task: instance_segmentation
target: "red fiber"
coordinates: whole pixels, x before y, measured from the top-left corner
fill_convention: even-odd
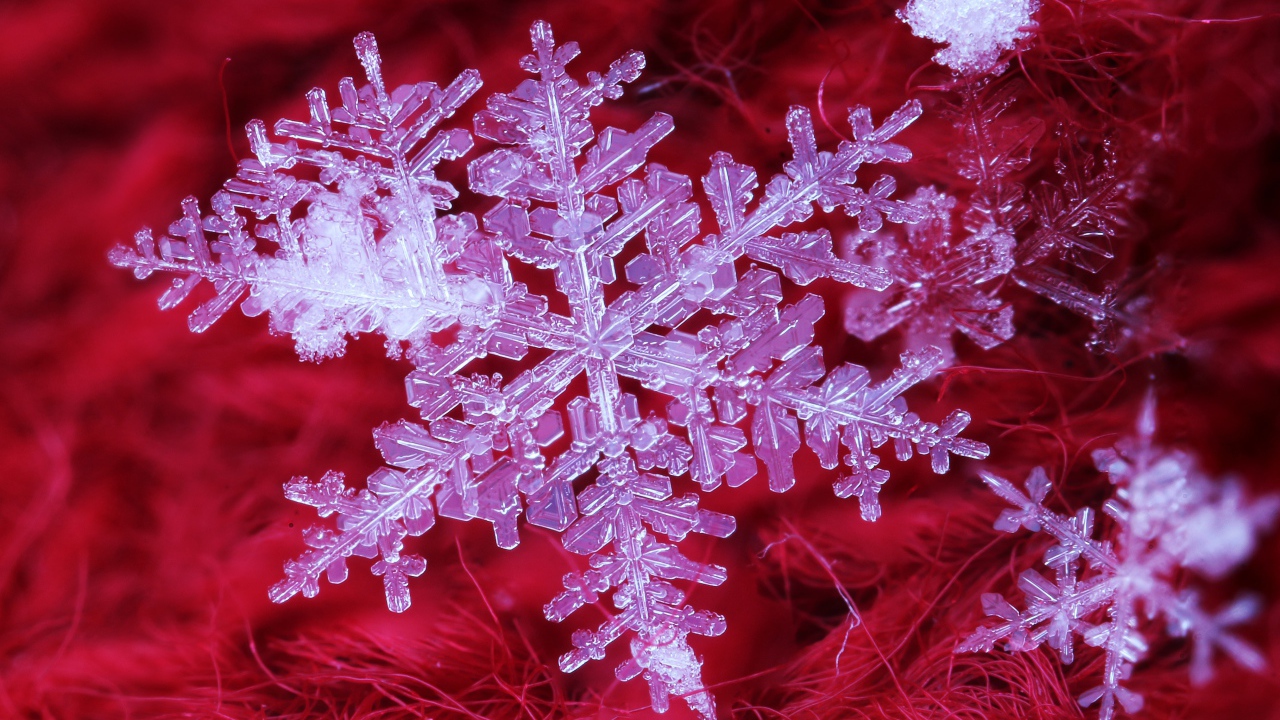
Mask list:
[[[631,129],[658,110],[673,115],[678,130],[655,150],[653,160],[697,178],[717,149],[772,175],[786,156],[784,113],[794,103],[818,109],[820,144],[847,132],[844,107],[865,103],[877,117],[918,96],[926,116],[902,136],[917,160],[892,169],[902,196],[925,184],[960,187],[948,157],[958,137],[942,114],[952,79],[929,60],[936,48],[896,20],[897,0],[440,2],[28,0],[0,6],[0,542],[0,718],[466,718],[653,717],[643,683],[614,680],[615,655],[566,676],[555,663],[592,611],[555,626],[541,617],[562,576],[584,564],[548,533],[525,527],[518,550],[497,550],[488,528],[445,520],[411,547],[430,563],[413,585],[414,607],[398,617],[384,608],[380,581],[356,567],[349,582],[277,607],[265,595],[315,516],[283,498],[283,481],[335,469],[360,478],[378,466],[370,429],[413,414],[403,398],[404,361],[389,361],[376,338],[356,340],[345,357],[318,365],[298,362],[288,339],[269,336],[265,320],[231,314],[204,335],[189,334],[182,313],[156,309],[159,286],[110,267],[105,252],[144,225],[165,228],[186,195],[208,198],[229,174],[248,119],[306,118],[305,90],[360,73],[350,40],[365,29],[377,35],[389,84],[446,80],[467,66],[481,70],[487,92],[514,88],[530,22],[542,17],[583,48],[578,73],[635,48],[650,58],[645,75],[622,100],[601,111],[601,122]],[[1159,394],[1160,439],[1195,451],[1212,472],[1240,476],[1253,493],[1280,489],[1280,19],[1268,0],[1044,0],[1034,40],[1007,58],[1024,88],[1010,114],[1038,118],[1096,150],[1107,137],[1146,177],[1133,237],[1100,276],[1114,283],[1154,267],[1144,291],[1157,309],[1152,327],[1111,357],[1085,351],[1089,322],[1011,287],[1018,336],[990,352],[961,340],[955,367],[911,397],[913,410],[936,422],[953,406],[973,414],[969,436],[992,445],[986,467],[1013,479],[1042,464],[1057,481],[1057,509],[1099,504],[1112,488],[1090,468],[1089,453],[1131,429],[1149,384]],[[686,553],[730,569],[724,587],[696,589],[698,605],[725,613],[728,633],[694,642],[724,718],[1070,719],[1094,716],[1074,702],[1101,674],[1100,655],[1085,647],[1068,667],[1049,651],[953,655],[954,645],[982,620],[981,593],[1009,591],[1046,548],[1042,538],[990,528],[1001,507],[966,461],[944,476],[894,461],[880,522],[861,522],[855,503],[833,499],[831,475],[806,458],[798,488],[777,496],[758,481],[704,495],[704,507],[736,515],[739,529],[729,540],[689,540]],[[1274,668],[1256,675],[1221,661],[1209,686],[1188,686],[1186,642],[1159,638],[1129,684],[1148,700],[1139,718],[1280,718],[1280,532],[1270,534],[1244,569],[1213,588],[1215,603],[1244,590],[1262,595],[1267,609],[1246,631]],[[827,362],[862,361],[883,378],[897,339],[866,346],[842,331],[839,287],[815,283],[829,308],[819,332]],[[1029,185],[1052,176],[1057,140],[1046,131],[1023,178]],[[855,227],[843,220],[830,225],[837,238]],[[690,716],[678,701],[667,717]]]
[[[227,134],[227,147],[234,164],[239,164],[239,158],[235,150],[232,135],[232,129],[230,115],[229,103],[225,83],[225,72],[227,65],[231,62],[231,58],[225,58],[219,68],[218,82],[222,97],[223,111],[226,124]]]

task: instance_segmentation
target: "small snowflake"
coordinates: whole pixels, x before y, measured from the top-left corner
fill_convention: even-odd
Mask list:
[[[1231,627],[1248,620],[1258,610],[1256,599],[1245,597],[1214,613],[1202,608],[1196,590],[1184,587],[1179,578],[1184,569],[1211,580],[1225,576],[1252,554],[1258,533],[1270,525],[1280,507],[1280,496],[1248,501],[1236,482],[1217,482],[1202,473],[1188,454],[1154,445],[1154,401],[1149,399],[1134,436],[1092,455],[1096,466],[1116,487],[1115,497],[1105,503],[1102,510],[1114,523],[1110,540],[1093,540],[1095,512],[1087,507],[1068,518],[1043,506],[1052,486],[1043,468],[1033,469],[1022,492],[1007,480],[986,472],[981,475],[991,490],[1015,507],[1002,512],[994,528],[1011,533],[1023,528],[1048,533],[1059,542],[1045,552],[1044,563],[1054,572],[1052,580],[1035,570],[1026,570],[1017,581],[1027,600],[1027,610],[1019,610],[999,594],[983,594],[983,610],[1000,622],[980,629],[959,645],[956,652],[991,651],[999,641],[1010,652],[1030,651],[1046,643],[1068,664],[1074,660],[1077,637],[1106,653],[1102,682],[1078,697],[1083,707],[1099,703],[1101,720],[1114,718],[1117,704],[1131,715],[1142,709],[1142,696],[1122,685],[1149,650],[1147,621],[1161,617],[1170,636],[1192,638],[1191,681],[1201,683],[1212,675],[1212,650],[1220,649],[1246,668],[1261,670],[1266,666],[1263,656],[1229,631]]]

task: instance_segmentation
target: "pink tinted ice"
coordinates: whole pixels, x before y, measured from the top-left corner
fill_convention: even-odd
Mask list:
[[[1052,486],[1044,469],[1035,468],[1025,483],[1026,493],[995,474],[982,472],[983,479],[994,492],[1014,507],[1003,511],[994,527],[1011,534],[1022,528],[1051,535],[1059,542],[1046,551],[1044,562],[1053,572],[1052,580],[1035,570],[1026,570],[1017,582],[1027,600],[1023,611],[996,593],[982,596],[983,610],[999,622],[976,631],[957,647],[957,652],[992,651],[998,642],[1011,652],[1029,651],[1047,643],[1066,664],[1074,660],[1077,638],[1105,653],[1101,683],[1079,696],[1081,706],[1099,704],[1101,720],[1112,720],[1119,707],[1131,715],[1142,709],[1142,696],[1122,685],[1150,649],[1141,620],[1162,617],[1171,636],[1192,638],[1191,680],[1200,684],[1212,676],[1212,652],[1220,650],[1253,671],[1265,668],[1264,656],[1229,630],[1257,614],[1257,600],[1246,596],[1214,612],[1202,607],[1197,592],[1178,579],[1185,569],[1210,580],[1225,576],[1252,554],[1258,534],[1271,525],[1280,507],[1280,496],[1246,500],[1239,483],[1215,480],[1202,473],[1190,455],[1154,444],[1154,400],[1149,398],[1135,435],[1092,455],[1098,470],[1107,474],[1117,491],[1102,507],[1114,527],[1107,540],[1093,539],[1095,511],[1085,507],[1069,518],[1043,506]]]
[[[578,46],[556,43],[546,22],[531,28],[533,51],[519,62],[531,76],[509,93],[493,94],[474,118],[474,131],[493,148],[467,165],[470,191],[489,205],[481,218],[450,210],[460,191],[435,177],[436,164],[464,156],[472,146],[469,132],[440,127],[480,86],[472,71],[443,89],[425,82],[387,92],[371,35],[355,41],[369,84],[340,83],[341,106],[330,108],[322,90],[311,91],[309,122],[280,121],[272,143],[260,123],[249,126],[255,152],[203,217],[193,199],[184,218],[159,242],[143,232],[135,249],[116,249],[111,259],[141,275],[171,271],[180,277],[161,303],[170,308],[202,281],[212,284],[216,297],[197,310],[192,329],[201,330],[242,298],[246,313],[270,312],[274,331],[291,334],[305,358],[337,355],[349,334],[377,333],[416,366],[405,381],[409,400],[424,421],[386,424],[373,433],[386,464],[358,491],[336,473],[288,482],[286,496],[336,518],[336,529],[312,528],[303,535],[308,548],[270,591],[274,601],[317,594],[322,576],[341,583],[352,555],[372,559],[392,611],[408,609],[410,579],[424,573],[425,560],[404,550],[405,539],[429,531],[438,516],[491,522],[499,547],[519,544],[518,519],[562,533],[565,547],[588,558],[586,571],[570,574],[544,614],[556,622],[608,595],[614,612],[596,630],[578,630],[560,664],[567,672],[604,655],[609,644],[628,636],[631,656],[616,669],[619,679],[645,678],[659,712],[677,695],[705,718],[716,712],[688,636],[724,633],[722,616],[689,606],[678,583],[721,584],[726,569],[684,557],[677,544],[691,532],[725,538],[736,529],[733,517],[700,508],[698,495],[678,490],[685,473],[703,490],[742,485],[765,467],[771,489],[781,492],[795,484],[794,455],[807,443],[826,468],[844,467],[835,492],[856,497],[867,520],[881,515],[876,493],[888,477],[877,450],[889,442],[899,459],[925,452],[935,472],[947,471],[951,455],[985,458],[986,446],[960,436],[970,418],[958,410],[936,425],[910,413],[901,395],[944,362],[936,348],[904,354],[900,368],[877,384],[863,368],[846,364],[828,373],[813,335],[825,308],[816,294],[783,304],[783,277],[802,286],[823,278],[860,287],[885,288],[891,279],[882,271],[836,257],[826,229],[787,228],[838,208],[869,230],[921,217],[917,207],[893,199],[894,181],[882,176],[867,191],[854,184],[863,165],[911,158],[893,138],[921,114],[910,102],[877,126],[862,107],[849,114],[853,139],[820,151],[808,111],[792,107],[786,120],[794,157],[760,191],[756,171],[718,152],[699,187],[715,214],[715,233],[703,233],[695,181],[647,160],[648,151],[674,128],[671,117],[658,113],[632,130],[593,127],[591,109],[619,97],[645,64],[634,51],[581,81],[565,72]],[[567,315],[512,278],[512,261],[550,271]],[[466,371],[488,355],[522,361],[538,353],[510,377]],[[664,414],[646,413],[625,383],[668,398]],[[615,256],[632,248],[620,292],[604,293],[618,278]],[[744,256],[765,267],[735,268]]]
[[[857,290],[850,293],[845,305],[845,327],[851,334],[869,342],[899,328],[907,349],[939,347],[950,362],[957,331],[987,350],[1014,337],[1013,307],[1006,291],[1014,284],[1091,320],[1095,330],[1087,345],[1096,352],[1115,352],[1129,337],[1156,333],[1147,315],[1139,278],[1095,288],[1089,276],[1098,274],[1114,256],[1113,245],[1132,233],[1131,207],[1138,195],[1143,168],[1121,162],[1111,141],[1104,141],[1097,157],[1081,149],[1073,138],[1061,133],[1055,180],[1042,182],[1029,191],[1018,180],[1044,130],[1040,119],[1008,117],[1020,85],[1016,80],[981,78],[957,79],[956,98],[947,113],[961,140],[949,158],[967,191],[951,197],[929,187],[919,189],[910,201],[921,215],[921,223],[859,234],[846,243],[846,256],[861,258],[890,275],[893,284],[882,294]],[[956,213],[957,199],[966,201],[964,213]]]

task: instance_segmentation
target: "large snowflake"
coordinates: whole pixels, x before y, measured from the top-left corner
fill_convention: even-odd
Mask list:
[[[238,301],[248,315],[267,312],[274,331],[292,335],[303,357],[340,355],[347,336],[376,332],[416,366],[407,379],[408,399],[426,422],[385,424],[373,434],[386,463],[357,491],[339,473],[288,482],[286,496],[337,519],[336,527],[312,527],[303,536],[310,549],[285,567],[286,578],[270,590],[274,601],[317,594],[322,575],[341,583],[351,555],[370,558],[395,612],[409,607],[408,578],[423,574],[426,560],[405,552],[404,541],[431,528],[436,516],[488,520],[504,549],[519,543],[517,519],[562,532],[565,547],[589,558],[587,571],[569,575],[544,614],[557,622],[611,592],[615,612],[597,630],[579,630],[559,664],[567,671],[605,655],[607,645],[629,634],[631,655],[616,671],[622,680],[644,675],[658,711],[677,695],[705,717],[715,713],[687,635],[718,635],[726,629],[722,616],[688,606],[678,583],[720,584],[726,570],[685,558],[675,544],[692,531],[724,538],[735,530],[734,518],[699,508],[696,494],[677,494],[673,481],[686,473],[704,490],[747,482],[764,462],[772,490],[785,491],[795,483],[793,458],[804,440],[826,468],[844,467],[835,493],[857,499],[867,520],[881,515],[876,493],[888,477],[876,450],[889,441],[900,459],[927,452],[934,472],[946,472],[950,455],[985,458],[986,446],[958,436],[970,419],[960,411],[934,425],[909,412],[900,395],[944,362],[936,348],[908,353],[890,377],[876,384],[858,365],[827,370],[812,338],[824,304],[813,294],[784,306],[780,274],[754,265],[740,272],[736,262],[747,257],[802,285],[823,277],[869,289],[887,287],[886,273],[835,257],[827,230],[797,227],[820,209],[856,216],[866,231],[923,217],[918,207],[892,199],[893,180],[881,177],[866,192],[853,184],[863,164],[906,161],[911,154],[891,140],[921,113],[911,102],[876,127],[865,107],[850,112],[853,139],[819,152],[808,111],[792,107],[786,121],[794,156],[756,198],[757,173],[718,152],[700,186],[715,215],[716,232],[705,233],[692,180],[646,160],[647,152],[674,127],[670,116],[658,113],[634,131],[592,128],[591,108],[618,97],[643,69],[643,56],[633,52],[579,82],[564,69],[579,51],[573,42],[557,46],[547,23],[532,26],[533,52],[519,63],[532,76],[510,93],[494,94],[473,120],[476,134],[497,146],[468,163],[471,194],[496,198],[482,218],[450,209],[460,192],[434,175],[437,164],[467,155],[473,142],[466,130],[440,128],[480,87],[479,75],[468,70],[446,87],[423,83],[386,90],[373,37],[363,33],[354,42],[369,84],[341,81],[338,107],[319,89],[310,92],[308,122],[279,121],[272,141],[260,121],[248,126],[253,152],[203,215],[193,198],[165,237],[139,232],[135,249],[116,248],[111,260],[143,277],[160,270],[177,276],[160,305],[172,308],[204,281],[215,293],[190,316],[192,329],[201,332]],[[511,275],[512,260],[550,271],[570,313],[560,315]],[[535,351],[514,378],[465,372],[469,364],[488,355],[523,360]],[[665,417],[643,413],[624,381],[669,398]],[[614,293],[615,257],[630,245],[624,287]],[[585,377],[586,396],[570,389]]]
[[[1080,705],[1099,703],[1101,720],[1114,718],[1117,704],[1130,714],[1142,709],[1142,696],[1121,684],[1148,652],[1147,623],[1159,616],[1172,637],[1191,637],[1193,647],[1190,673],[1194,683],[1211,677],[1213,650],[1219,648],[1247,669],[1264,669],[1264,657],[1229,631],[1258,610],[1257,599],[1245,597],[1217,612],[1204,610],[1197,592],[1180,581],[1185,570],[1212,580],[1226,575],[1252,554],[1258,533],[1272,522],[1280,505],[1280,498],[1272,496],[1248,502],[1238,483],[1215,481],[1202,473],[1188,454],[1155,445],[1154,400],[1148,400],[1135,435],[1108,449],[1093,452],[1094,463],[1116,485],[1116,495],[1102,506],[1115,528],[1108,541],[1093,539],[1095,512],[1087,507],[1068,518],[1043,506],[1052,486],[1043,468],[1035,468],[1027,480],[1025,494],[1004,478],[982,472],[986,485],[1015,508],[1003,511],[994,527],[1011,533],[1023,528],[1047,533],[1058,541],[1045,552],[1044,563],[1055,573],[1051,580],[1032,568],[1022,573],[1017,584],[1027,597],[1027,609],[1019,610],[999,594],[983,594],[983,610],[1000,621],[996,625],[979,629],[957,647],[957,652],[990,651],[1002,640],[1007,651],[1030,651],[1047,642],[1065,664],[1074,661],[1076,635],[1106,653],[1101,683],[1079,696]]]

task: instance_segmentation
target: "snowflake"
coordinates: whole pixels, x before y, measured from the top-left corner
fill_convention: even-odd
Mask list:
[[[993,289],[985,286],[992,280],[1008,274],[1013,268],[1014,238],[994,225],[988,225],[953,244],[951,224],[955,200],[931,188],[920,188],[912,201],[926,211],[924,221],[906,227],[906,242],[900,245],[885,234],[869,235],[860,251],[869,251],[897,281],[889,292],[873,295],[852,295],[846,307],[845,327],[858,338],[870,341],[905,323],[908,347],[935,346],[949,351],[952,347],[950,336],[957,328],[986,350],[1013,336],[1012,307],[998,298]]]
[[[1280,507],[1280,496],[1247,501],[1238,483],[1214,481],[1202,473],[1188,454],[1154,445],[1154,400],[1149,397],[1135,435],[1092,455],[1096,466],[1116,487],[1115,497],[1104,503],[1103,512],[1115,522],[1112,540],[1093,540],[1094,512],[1088,507],[1067,518],[1043,507],[1052,486],[1043,468],[1034,469],[1026,482],[1026,494],[1004,479],[983,471],[982,478],[993,491],[1015,507],[1002,512],[994,528],[1011,533],[1023,528],[1050,534],[1059,542],[1045,552],[1044,563],[1055,572],[1052,580],[1032,568],[1022,573],[1017,584],[1027,597],[1027,610],[1019,610],[998,593],[982,595],[983,610],[1001,622],[978,630],[958,646],[957,652],[991,651],[1000,640],[1010,652],[1030,651],[1045,643],[1058,652],[1063,663],[1073,662],[1077,634],[1087,646],[1103,648],[1105,659],[1102,682],[1078,697],[1082,706],[1100,702],[1100,717],[1107,720],[1115,716],[1117,702],[1128,714],[1140,711],[1143,697],[1121,684],[1149,651],[1146,622],[1161,616],[1171,637],[1192,637],[1191,679],[1198,684],[1211,677],[1213,649],[1219,648],[1243,666],[1257,671],[1265,667],[1264,657],[1228,629],[1249,619],[1259,609],[1255,598],[1245,597],[1215,613],[1203,609],[1196,590],[1182,587],[1183,570],[1211,579],[1222,578],[1252,554],[1258,534],[1271,523]]]
[[[983,459],[987,446],[959,437],[970,418],[958,410],[936,425],[910,413],[900,395],[945,361],[936,348],[903,354],[901,367],[879,384],[855,364],[826,371],[819,349],[810,345],[824,306],[815,294],[784,306],[780,274],[754,265],[740,274],[734,263],[747,257],[803,285],[822,277],[871,289],[890,284],[884,272],[838,258],[826,229],[781,230],[839,208],[867,229],[921,218],[917,207],[891,199],[894,182],[881,177],[866,192],[853,184],[862,164],[907,161],[911,153],[890,140],[921,114],[910,102],[877,127],[864,107],[849,113],[854,139],[819,152],[808,111],[792,107],[786,121],[794,156],[756,199],[756,171],[718,152],[700,186],[715,215],[716,233],[704,233],[693,181],[645,159],[650,149],[674,128],[671,117],[658,113],[632,131],[591,126],[591,108],[619,97],[644,67],[643,55],[632,52],[581,82],[565,72],[578,46],[555,44],[549,25],[539,21],[531,29],[533,52],[519,62],[531,75],[512,92],[494,94],[474,119],[475,133],[495,146],[468,163],[469,200],[495,199],[481,218],[450,210],[460,191],[434,174],[438,163],[463,157],[473,146],[469,132],[440,127],[480,88],[479,76],[468,70],[445,88],[426,82],[386,91],[373,37],[362,33],[354,42],[369,81],[363,88],[344,78],[336,108],[319,89],[309,92],[309,122],[279,121],[274,143],[258,121],[248,127],[255,158],[245,160],[203,217],[194,198],[166,237],[139,232],[135,248],[113,250],[112,261],[143,277],[158,270],[179,276],[160,304],[169,309],[207,280],[215,293],[190,316],[192,329],[200,332],[241,299],[246,314],[269,313],[273,332],[291,334],[304,358],[340,355],[347,336],[374,332],[415,365],[406,382],[409,402],[426,421],[385,424],[373,434],[386,463],[357,491],[338,473],[286,483],[286,496],[338,521],[303,533],[308,548],[269,592],[276,602],[318,593],[321,576],[342,583],[350,556],[370,558],[394,612],[409,608],[409,579],[425,572],[426,560],[404,552],[404,539],[429,531],[437,515],[489,521],[502,548],[519,544],[518,519],[563,533],[565,548],[588,557],[589,570],[564,577],[564,590],[544,608],[547,618],[558,622],[609,593],[616,611],[596,630],[578,630],[559,665],[570,672],[629,634],[631,655],[616,671],[621,680],[644,676],[659,712],[677,695],[706,718],[715,712],[687,635],[717,636],[726,629],[722,616],[690,607],[676,583],[721,584],[726,569],[686,558],[675,544],[692,532],[725,538],[735,530],[734,518],[700,508],[697,494],[677,494],[674,480],[686,473],[705,491],[744,484],[765,464],[771,489],[784,492],[795,483],[793,459],[804,439],[825,468],[845,467],[835,493],[858,499],[864,519],[879,517],[878,490],[888,478],[876,449],[891,441],[898,459],[926,452],[936,473],[947,472],[951,454]],[[571,313],[559,314],[511,275],[512,259],[550,272]],[[462,371],[488,354],[519,361],[537,352],[513,378]],[[665,416],[644,413],[624,382],[670,398]],[[629,248],[622,291],[605,296],[623,248]],[[570,390],[583,377],[587,395]]]
[[[1016,99],[1017,82],[975,78],[961,83],[949,115],[962,140],[950,158],[960,177],[972,185],[958,223],[963,234],[956,240],[956,198],[925,187],[913,199],[926,215],[926,222],[906,226],[905,233],[891,230],[854,237],[845,255],[863,257],[892,276],[893,286],[882,295],[856,291],[846,300],[845,329],[865,341],[872,341],[901,325],[909,348],[936,346],[953,356],[951,336],[958,330],[987,350],[1013,337],[1012,306],[1001,295],[1005,287],[1013,283],[1090,319],[1096,327],[1088,346],[1098,352],[1113,352],[1123,340],[1141,333],[1154,334],[1146,314],[1147,299],[1134,296],[1136,282],[1092,292],[1071,273],[1097,274],[1114,256],[1112,244],[1132,227],[1128,211],[1138,192],[1139,167],[1123,167],[1110,140],[1103,143],[1099,158],[1082,150],[1073,138],[1063,136],[1060,155],[1054,164],[1058,182],[1043,182],[1030,193],[1012,177],[1029,164],[1031,151],[1044,131],[1039,118],[1011,119],[1003,115]]]

